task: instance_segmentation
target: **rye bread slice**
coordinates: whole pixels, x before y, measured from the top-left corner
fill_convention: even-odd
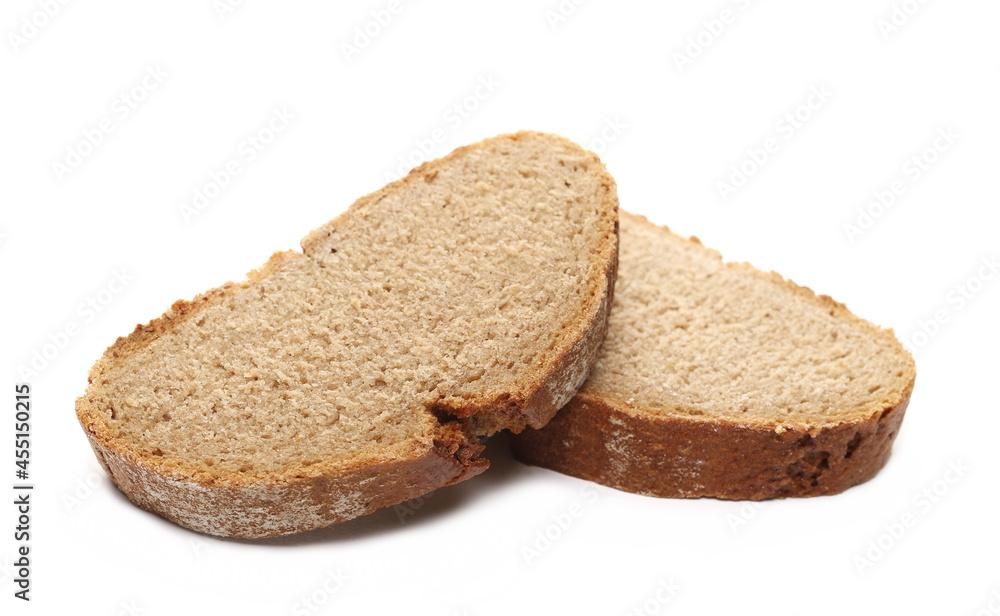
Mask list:
[[[596,366],[580,392],[544,429],[523,431],[513,439],[514,454],[522,461],[631,492],[662,497],[709,497],[756,500],[778,497],[834,494],[872,478],[886,462],[915,382],[915,363],[893,334],[853,315],[845,306],[782,278],[744,264],[723,263],[719,254],[636,215],[620,213],[620,271],[606,340]]]
[[[487,467],[477,435],[544,425],[584,382],[604,338],[617,261],[617,199],[614,181],[596,156],[558,136],[520,131],[461,148],[364,197],[302,241],[303,252],[280,252],[242,282],[231,282],[188,301],[178,301],[164,315],[115,342],[90,371],[88,390],[76,403],[77,415],[100,462],[132,503],[192,529],[215,535],[255,538],[289,534],[341,522],[472,477]]]

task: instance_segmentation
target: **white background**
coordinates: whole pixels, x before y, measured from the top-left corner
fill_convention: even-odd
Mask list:
[[[343,50],[388,2],[246,2],[221,16],[214,2],[69,2],[47,20],[35,1],[7,0],[0,15],[0,281],[5,382],[1,486],[13,483],[13,382],[53,340],[65,342],[29,380],[34,388],[32,595],[30,606],[12,598],[13,505],[0,508],[3,614],[358,613],[441,614],[581,613],[954,614],[998,613],[1000,592],[996,387],[1000,285],[980,263],[1000,253],[997,179],[1000,95],[1000,5],[983,0],[918,4],[913,0],[650,2],[564,2],[565,21],[553,21],[560,2],[401,2],[401,11],[354,55]],[[490,446],[493,468],[481,477],[435,494],[421,507],[390,509],[329,529],[269,542],[225,541],[194,534],[135,508],[104,478],[73,416],[90,365],[116,337],[159,315],[171,303],[239,277],[383,183],[423,144],[436,157],[464,143],[523,128],[560,133],[600,152],[617,180],[622,207],[701,239],[731,260],[746,260],[831,295],[865,318],[894,329],[916,349],[919,379],[893,457],[875,480],[833,497],[759,503],[664,500],[622,493],[512,461],[501,439]],[[242,172],[186,222],[179,209],[234,160]],[[249,161],[244,142],[267,126],[276,108],[295,118]],[[733,193],[719,187],[736,165],[753,172]],[[869,205],[895,182],[901,193],[889,208]],[[111,128],[94,147],[78,144],[104,121]],[[745,161],[767,143],[773,151],[762,165]]]

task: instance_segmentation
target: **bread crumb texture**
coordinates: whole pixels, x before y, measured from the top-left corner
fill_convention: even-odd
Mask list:
[[[675,414],[743,424],[760,424],[779,429],[788,425],[819,427],[881,411],[887,401],[899,401],[913,381],[914,363],[893,334],[854,316],[841,304],[744,263],[723,263],[719,254],[658,227],[636,215],[621,214],[622,241],[618,283],[607,337],[599,360],[582,393],[596,393],[651,414]]]

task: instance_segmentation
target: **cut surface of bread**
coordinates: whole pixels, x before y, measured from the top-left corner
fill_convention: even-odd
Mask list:
[[[583,383],[604,337],[617,260],[617,199],[614,183],[597,157],[561,137],[521,131],[464,147],[355,202],[345,213],[304,237],[303,252],[279,252],[242,282],[227,284],[189,301],[178,301],[166,314],[114,343],[91,370],[87,392],[77,401],[77,415],[99,459],[125,494],[137,505],[195,530],[223,536],[268,537],[329,525],[415,497],[482,472],[486,465],[477,436],[500,430],[544,425]]]
[[[622,212],[620,222],[621,248],[618,279],[607,337],[595,368],[578,394],[544,429],[525,431],[513,439],[514,453],[520,460],[628,491],[664,497],[709,497],[747,499],[834,494],[872,477],[885,463],[916,379],[914,361],[892,333],[864,321],[833,300],[747,264],[723,263],[719,254],[635,215]]]

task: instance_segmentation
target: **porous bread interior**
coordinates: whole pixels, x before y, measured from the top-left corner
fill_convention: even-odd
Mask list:
[[[613,399],[617,408],[660,415],[676,415],[749,424],[821,426],[870,415],[899,400],[914,377],[913,360],[889,330],[882,330],[854,316],[841,305],[774,275],[743,264],[724,264],[719,254],[636,216],[621,211],[619,273],[607,336],[600,357],[581,393]]]
[[[225,475],[251,480],[287,473],[309,476],[311,467],[325,469],[361,459],[383,460],[429,445],[437,421],[430,409],[444,400],[487,399],[523,389],[543,377],[604,300],[598,292],[613,248],[616,216],[610,179],[597,158],[564,139],[521,132],[515,138],[497,138],[459,151],[447,164],[431,164],[393,186],[363,198],[345,214],[310,234],[302,243],[306,253],[280,252],[247,281],[215,294],[198,309],[147,342],[128,347],[121,358],[105,357],[95,367],[83,407],[120,445],[205,477]]]

